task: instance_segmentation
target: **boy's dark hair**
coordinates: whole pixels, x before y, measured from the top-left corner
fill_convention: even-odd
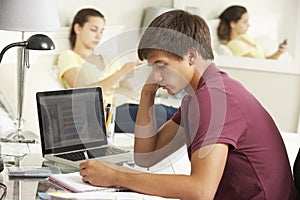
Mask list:
[[[74,48],[76,39],[76,34],[74,30],[74,28],[75,24],[79,24],[82,27],[88,20],[88,19],[90,16],[103,18],[105,21],[104,16],[104,15],[95,9],[91,8],[86,8],[79,10],[75,16],[71,25],[70,33],[69,35],[69,39],[71,46],[72,50]]]
[[[138,57],[142,60],[147,59],[150,53],[157,50],[164,51],[177,58],[181,60],[188,50],[192,48],[196,49],[201,55],[205,59],[214,59],[209,29],[207,23],[200,16],[194,15],[182,10],[173,10],[162,14],[153,20],[149,26],[145,31],[142,36],[138,46]]]

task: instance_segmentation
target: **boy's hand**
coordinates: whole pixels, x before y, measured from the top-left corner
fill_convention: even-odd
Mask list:
[[[142,92],[146,93],[147,94],[153,94],[155,97],[155,95],[157,91],[160,87],[158,83],[157,84],[154,78],[154,75],[153,70],[148,77],[143,87]]]

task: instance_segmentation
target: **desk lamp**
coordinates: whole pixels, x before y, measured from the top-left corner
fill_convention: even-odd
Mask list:
[[[43,34],[34,34],[26,40],[24,40],[24,32],[39,32],[56,31],[60,28],[56,0],[0,0],[0,30],[15,31],[21,31],[21,42],[18,42],[7,45],[0,53],[0,63],[5,52],[12,47],[18,47],[17,62],[17,105],[17,111],[15,123],[15,130],[8,134],[6,138],[1,138],[1,141],[6,142],[18,142],[35,143],[38,136],[30,131],[23,130],[23,120],[22,116],[24,91],[25,77],[25,72],[29,67],[29,50],[53,50],[55,47],[52,40],[47,36]]]

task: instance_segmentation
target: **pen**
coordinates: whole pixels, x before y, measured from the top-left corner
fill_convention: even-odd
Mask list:
[[[109,112],[110,114],[111,105],[109,102],[105,108],[106,118],[106,122],[108,120]]]
[[[83,152],[86,160],[90,159],[89,158],[87,151],[85,151]]]

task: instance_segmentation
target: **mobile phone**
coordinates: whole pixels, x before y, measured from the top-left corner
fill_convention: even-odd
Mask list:
[[[287,39],[284,39],[282,43],[283,44],[287,44]]]

